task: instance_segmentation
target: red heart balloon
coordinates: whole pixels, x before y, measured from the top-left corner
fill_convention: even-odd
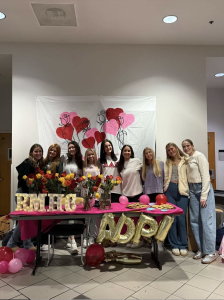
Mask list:
[[[89,138],[82,140],[82,145],[86,148],[94,148],[95,140],[93,137],[89,137]]]
[[[62,127],[58,127],[56,130],[56,134],[61,138],[69,140],[73,140],[72,139],[74,129],[72,125],[68,123],[69,124],[67,124]]]
[[[87,127],[89,124],[89,120],[86,118],[85,117],[81,118],[79,116],[75,116],[74,118],[73,116],[72,123],[77,132],[77,134]]]
[[[106,135],[104,132],[103,132],[96,131],[94,135],[95,135],[95,138],[97,142],[97,145],[103,141],[105,139]]]
[[[123,109],[119,108],[114,109],[112,108],[108,108],[106,111],[106,116],[109,121],[112,119],[114,119],[118,121],[119,123],[120,126],[119,118],[119,114],[122,113],[123,113]]]
[[[167,202],[167,198],[164,194],[160,194],[156,196],[156,204],[159,205],[166,204]]]

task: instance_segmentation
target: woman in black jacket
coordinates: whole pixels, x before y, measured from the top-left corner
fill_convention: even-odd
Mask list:
[[[18,166],[16,168],[18,172],[18,186],[17,193],[29,193],[30,191],[26,184],[26,182],[23,178],[24,175],[28,176],[29,174],[37,172],[36,171],[37,167],[41,168],[43,165],[43,150],[42,146],[38,144],[35,144],[30,148],[29,157],[26,159]],[[19,225],[18,223],[12,235],[7,244],[7,246],[11,248],[14,253],[18,248],[17,243],[19,240],[21,234]],[[23,247],[26,249],[36,250],[36,249],[31,241],[31,239],[28,239],[23,241]]]

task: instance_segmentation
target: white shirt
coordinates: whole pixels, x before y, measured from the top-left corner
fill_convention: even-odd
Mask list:
[[[63,164],[63,172],[66,172],[66,174],[75,173],[77,177],[82,175],[82,170],[79,169],[74,159],[71,160],[73,161],[68,162],[67,159],[68,159],[67,155],[62,155],[60,159]]]
[[[122,193],[123,195],[133,197],[142,193],[143,189],[141,180],[140,175],[140,171],[142,167],[142,165],[141,161],[137,158],[130,158],[129,160],[124,162],[124,168],[121,172],[122,184]]]

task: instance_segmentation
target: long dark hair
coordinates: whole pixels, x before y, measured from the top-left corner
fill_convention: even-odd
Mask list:
[[[76,152],[75,155],[75,161],[78,167],[78,168],[82,170],[83,166],[82,156],[79,144],[75,141],[72,141],[68,143],[68,146],[72,144],[73,146],[74,144]],[[67,161],[70,162],[71,162],[73,158],[71,154],[70,155],[69,150],[67,154],[68,158]]]
[[[106,139],[101,143],[100,156],[100,163],[102,164],[106,163],[106,153],[104,149],[106,141],[107,142],[109,142],[112,147],[111,156],[111,157],[113,161],[117,161],[117,157],[114,152],[114,148],[112,142],[110,140]]]
[[[32,145],[29,152],[29,157],[28,159],[31,165],[35,167],[39,166],[41,168],[43,165],[43,149],[41,145],[36,143],[37,144]],[[35,148],[40,148],[42,151],[42,156],[40,160],[38,161],[35,160],[33,156],[33,152]]]
[[[119,173],[124,169],[124,165],[125,159],[124,161],[123,151],[125,147],[129,147],[131,150],[131,157],[129,158],[134,158],[134,153],[133,148],[129,145],[124,145],[121,150],[120,158],[118,162],[117,166]]]

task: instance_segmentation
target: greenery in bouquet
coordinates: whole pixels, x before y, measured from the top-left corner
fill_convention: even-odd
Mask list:
[[[100,187],[103,176],[104,175],[91,176],[91,174],[88,174],[86,179],[86,176],[81,176],[80,179],[81,185],[85,190],[85,195],[84,210],[92,209],[91,208],[90,199],[94,197],[94,193],[95,194],[95,198],[99,200],[100,196],[98,192],[99,187]]]

